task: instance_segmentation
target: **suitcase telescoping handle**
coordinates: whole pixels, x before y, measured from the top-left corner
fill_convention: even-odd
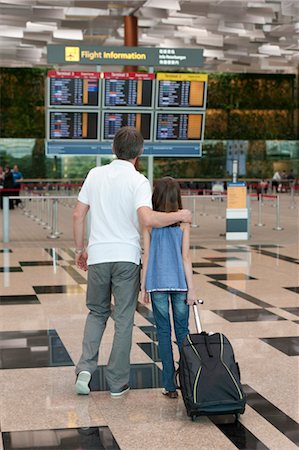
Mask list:
[[[197,305],[199,304],[203,304],[205,302],[202,300],[198,299],[197,301],[193,303],[193,309],[195,320],[197,331],[199,333],[203,332],[202,331],[202,327],[200,319]]]

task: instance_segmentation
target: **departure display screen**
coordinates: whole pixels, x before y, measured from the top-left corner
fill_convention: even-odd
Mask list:
[[[58,139],[66,140],[70,139],[77,140],[98,140],[98,112],[80,111],[61,111],[57,110],[49,112],[49,139],[54,140]]]
[[[205,88],[205,83],[202,81],[194,81],[172,80],[159,80],[158,91],[158,107],[165,108],[177,108],[175,107],[184,108],[204,108]]]
[[[104,112],[103,115],[103,140],[112,140],[119,129],[124,126],[130,126],[134,127],[142,133],[144,140],[151,140],[151,127],[152,113],[132,112],[112,111],[114,112]]]
[[[153,98],[153,80],[154,74],[136,73],[116,73],[113,72],[109,73],[104,73],[104,86],[103,107],[132,107],[136,108],[143,107],[148,108],[152,107]]]
[[[199,141],[203,140],[203,114],[199,113],[195,114],[184,112],[185,113],[167,112],[158,112],[156,115],[156,132],[155,141],[192,141],[194,140]]]
[[[79,107],[86,106],[95,107],[99,106],[99,73],[77,72],[61,72],[49,71],[49,106],[72,106]]]

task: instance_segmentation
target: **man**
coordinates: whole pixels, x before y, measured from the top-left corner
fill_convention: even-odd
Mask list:
[[[107,367],[106,376],[112,397],[118,397],[129,391],[130,355],[134,315],[136,308],[140,284],[140,260],[141,252],[140,245],[139,224],[150,227],[164,227],[180,221],[192,223],[191,211],[183,210],[173,213],[156,212],[152,210],[150,185],[147,179],[135,169],[136,160],[143,153],[143,136],[133,127],[123,127],[116,133],[113,143],[113,151],[117,158],[107,166],[94,168],[89,173],[80,192],[73,216],[76,263],[79,268],[88,271],[88,279],[86,303],[89,310],[84,331],[82,355],[76,368],[77,379],[75,391],[79,394],[86,394],[90,392],[89,384],[92,373],[96,370],[101,339],[111,312],[111,293],[114,297],[114,312],[115,330],[113,344]],[[88,249],[88,254],[84,246],[84,220],[89,209],[91,218],[91,226]]]

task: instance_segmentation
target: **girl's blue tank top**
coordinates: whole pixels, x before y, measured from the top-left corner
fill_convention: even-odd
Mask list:
[[[188,291],[184,269],[182,255],[182,244],[183,232],[180,226],[168,226],[170,227],[158,228],[153,228],[151,232],[151,238],[148,263],[145,287],[147,292],[164,291]]]

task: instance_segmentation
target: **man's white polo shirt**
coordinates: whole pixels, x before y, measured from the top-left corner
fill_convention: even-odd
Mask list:
[[[83,203],[89,205],[91,218],[91,228],[88,247],[88,265],[106,262],[132,262],[139,265],[141,255],[139,225],[137,211],[142,206],[152,207],[150,182],[134,168],[132,163],[118,159],[105,166],[94,168],[89,172],[77,199]]]

